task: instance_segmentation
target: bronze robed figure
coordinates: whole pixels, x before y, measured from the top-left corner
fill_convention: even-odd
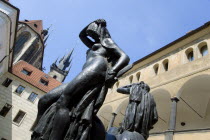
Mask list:
[[[105,139],[105,130],[100,120],[96,116],[97,113],[104,101],[108,88],[112,86],[115,83],[117,74],[122,70],[124,72],[129,62],[129,58],[117,45],[113,40],[110,35],[107,29],[107,25],[105,20],[100,19],[90,23],[81,32],[79,36],[82,42],[89,48],[87,54],[86,61],[81,72],[70,82],[62,85],[54,89],[45,95],[39,100],[38,107],[37,124],[32,135],[32,140],[101,140]],[[91,36],[92,40],[88,38]]]
[[[110,134],[109,137],[115,137],[116,140],[146,140],[149,136],[149,130],[151,130],[152,129],[154,124],[158,121],[158,115],[155,101],[153,97],[149,92],[150,88],[147,84],[142,81],[139,83],[135,83],[125,86],[121,87],[117,89],[117,92],[124,94],[128,94],[129,96],[129,102],[127,106],[124,118],[120,128],[112,128],[107,132]]]

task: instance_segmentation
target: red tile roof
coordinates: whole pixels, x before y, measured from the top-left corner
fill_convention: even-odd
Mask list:
[[[21,60],[14,65],[12,69],[12,74],[13,74],[27,82],[41,90],[45,92],[48,92],[54,88],[62,84],[62,83],[53,78],[31,65],[26,62]],[[40,84],[40,79],[43,79],[48,82],[48,85],[43,85],[41,82]],[[21,72],[24,69],[28,71],[32,73],[29,75],[27,75]]]

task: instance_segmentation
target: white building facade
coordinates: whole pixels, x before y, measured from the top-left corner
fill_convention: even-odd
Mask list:
[[[9,67],[11,67],[12,63],[12,53],[15,40],[16,32],[16,28],[18,20],[19,10],[20,9],[18,9],[7,2],[6,1],[0,0],[0,76],[7,72]]]
[[[33,125],[35,121],[37,113],[37,107],[39,99],[42,96],[54,88],[62,84],[56,80],[28,63],[23,61],[20,61],[14,65],[11,72],[6,72],[0,79],[0,127],[1,125],[0,132],[0,140],[29,140],[31,136]]]

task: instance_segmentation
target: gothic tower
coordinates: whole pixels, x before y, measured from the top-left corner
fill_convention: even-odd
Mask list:
[[[71,58],[73,51],[73,49],[68,55],[64,55],[60,60],[58,64],[57,63],[58,58],[53,64],[52,64],[50,68],[50,72],[48,74],[55,79],[61,82],[63,82],[68,74],[71,67],[72,58]]]

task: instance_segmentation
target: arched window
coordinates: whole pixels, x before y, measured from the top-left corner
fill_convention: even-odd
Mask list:
[[[206,56],[208,53],[208,47],[206,42],[204,41],[205,42],[201,42],[198,46],[198,48],[200,52],[201,56]]]
[[[25,52],[20,59],[25,61],[29,63],[29,64],[33,64],[38,57],[37,56],[37,51],[39,50],[39,46],[38,41],[35,41]]]
[[[194,57],[193,50],[194,49],[190,48],[186,50],[186,56],[188,60],[189,62],[190,60],[190,62],[194,60]]]
[[[201,47],[200,50],[202,56],[206,56],[208,54],[208,50],[207,45],[205,45]]]
[[[189,53],[188,54],[187,56],[189,61],[193,61],[194,60],[193,51]]]
[[[165,71],[168,71],[169,62],[167,58],[166,60],[163,61],[163,66]]]
[[[153,68],[154,70],[155,75],[159,74],[158,73],[159,68],[159,64],[155,64]]]
[[[137,81],[141,80],[140,79],[140,73],[139,71],[136,75]]]
[[[15,58],[17,55],[22,49],[23,48],[25,43],[31,38],[31,34],[28,32],[22,32],[18,37],[16,43],[15,42],[14,52]]]
[[[133,76],[130,76],[129,79],[130,85],[133,81]]]

